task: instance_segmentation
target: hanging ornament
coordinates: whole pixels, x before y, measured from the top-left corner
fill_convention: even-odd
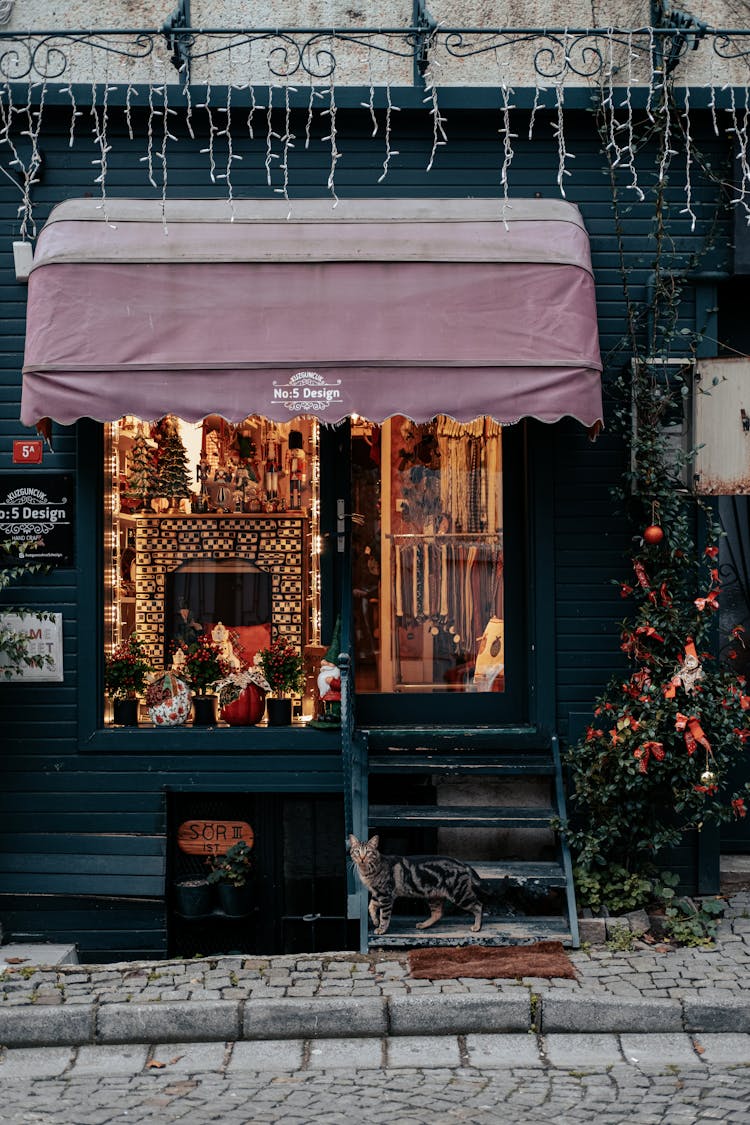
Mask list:
[[[717,777],[716,773],[709,769],[706,769],[701,775],[700,779],[702,784],[708,788],[714,788],[717,784]]]
[[[643,531],[643,540],[648,545],[657,545],[663,541],[665,534],[663,528],[659,525],[657,511],[659,505],[657,501],[652,501],[652,523]]]

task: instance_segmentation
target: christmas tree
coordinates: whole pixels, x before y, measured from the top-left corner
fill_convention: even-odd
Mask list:
[[[157,444],[156,483],[155,487],[158,495],[165,497],[173,497],[180,498],[189,496],[191,477],[188,468],[188,457],[175,422],[163,419],[157,426],[155,433]]]
[[[745,756],[750,734],[750,698],[744,677],[732,668],[745,642],[739,625],[732,632],[724,666],[716,657],[716,620],[720,596],[718,560],[720,531],[709,504],[680,486],[681,458],[671,461],[660,430],[664,404],[654,393],[653,372],[639,364],[631,387],[639,425],[633,438],[634,465],[618,498],[629,511],[636,529],[630,574],[617,582],[623,601],[633,609],[620,628],[620,646],[630,666],[612,680],[597,702],[585,737],[568,751],[567,760],[574,788],[572,800],[576,823],[566,829],[576,864],[576,882],[581,905],[631,910],[648,899],[659,853],[679,842],[686,831],[699,830],[705,824],[745,816],[750,783],[735,792],[730,767]]]
[[[141,502],[141,506],[145,506],[148,499],[155,495],[155,486],[153,460],[153,451],[144,435],[139,433],[135,438],[131,454],[131,462],[127,495]]]

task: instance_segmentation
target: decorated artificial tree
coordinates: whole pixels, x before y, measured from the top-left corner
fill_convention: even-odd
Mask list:
[[[188,467],[187,453],[174,420],[170,418],[161,420],[155,428],[154,434],[157,443],[156,466],[155,470],[156,480],[155,488],[158,495],[171,498],[175,501],[189,496],[191,476]]]
[[[153,447],[141,432],[134,439],[131,456],[127,495],[139,501],[142,508],[146,507],[148,502],[155,494],[154,451]]]

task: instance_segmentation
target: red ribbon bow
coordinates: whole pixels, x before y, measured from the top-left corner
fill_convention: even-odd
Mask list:
[[[653,755],[654,759],[658,761],[664,760],[665,756],[665,751],[662,743],[655,741],[647,741],[637,748],[634,752],[634,757],[639,763],[639,772],[643,774],[647,773],[647,768],[650,757]]]
[[[684,739],[689,757],[693,755],[696,749],[698,744],[702,745],[708,754],[712,754],[711,747],[709,742],[702,729],[698,720],[695,716],[687,716],[678,712],[675,722],[675,727],[678,732],[684,732]]]

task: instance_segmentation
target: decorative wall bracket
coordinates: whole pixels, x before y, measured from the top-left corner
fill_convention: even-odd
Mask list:
[[[193,37],[187,31],[191,23],[190,0],[178,0],[177,7],[165,23],[162,29],[169,49],[171,62],[182,76],[185,84],[189,84],[190,78],[191,47],[193,42]]]
[[[705,36],[708,30],[708,26],[691,15],[674,7],[665,0],[651,0],[651,23],[653,28],[665,31],[667,34],[656,39],[654,43],[654,70],[662,70],[667,75],[673,72],[688,49],[697,50],[700,42]]]

